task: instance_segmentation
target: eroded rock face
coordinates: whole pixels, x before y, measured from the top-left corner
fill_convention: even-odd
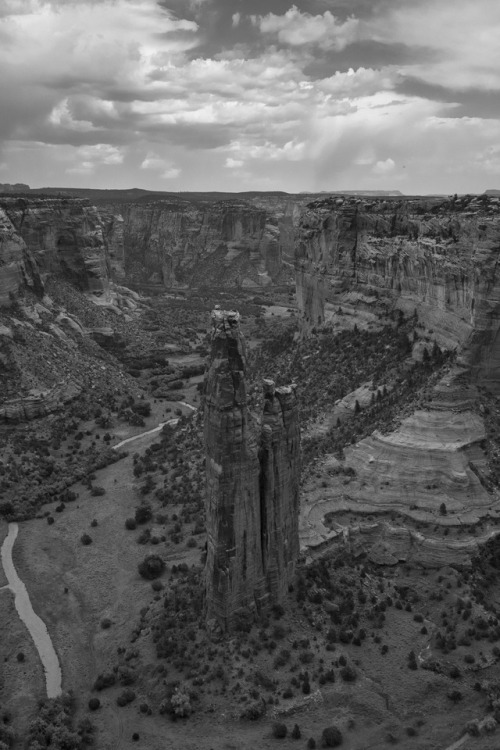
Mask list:
[[[290,268],[285,274],[282,261],[283,248],[280,236],[280,226],[277,216],[272,212],[243,201],[193,202],[177,200],[115,206],[115,213],[122,216],[123,249],[127,279],[143,283],[161,283],[167,288],[183,286],[225,285],[262,286],[281,282],[290,276]]]
[[[275,388],[272,381],[265,381],[265,405],[262,425],[258,425],[249,411],[245,384],[246,346],[240,330],[238,313],[216,310],[212,313],[212,344],[206,383],[204,437],[206,453],[207,509],[207,553],[206,574],[207,620],[215,620],[224,628],[229,627],[239,612],[260,610],[267,604],[281,601],[286,593],[299,550],[298,527],[299,453],[300,440],[296,397],[294,387]]]
[[[338,304],[342,296],[361,291],[367,304],[377,305],[385,299],[407,311],[417,310],[419,318],[441,337],[441,343],[450,346],[463,346],[463,363],[469,365],[478,381],[496,390],[500,388],[500,273],[497,266],[498,248],[500,244],[500,203],[498,198],[483,196],[476,198],[391,201],[379,200],[342,199],[318,201],[312,204],[302,217],[296,255],[297,298],[306,327],[322,324],[328,316],[329,303]]]
[[[296,402],[295,385],[276,388],[272,380],[264,380],[264,406],[259,455],[260,473],[261,533],[264,570],[268,584],[268,589],[274,601],[279,601],[286,596],[288,584],[293,575],[294,565],[299,553],[298,519],[299,515],[300,449],[300,433]]]
[[[0,274],[9,277],[3,286],[12,287],[21,283],[35,283],[36,278],[44,278],[49,274],[64,278],[81,291],[101,291],[106,288],[110,277],[111,266],[102,222],[98,211],[85,200],[74,198],[30,197],[18,197],[0,196],[0,251],[10,265],[10,274]]]
[[[9,306],[16,297],[20,288],[28,286],[41,296],[43,292],[43,286],[39,271],[33,255],[23,239],[18,232],[5,208],[0,204],[0,306]]]

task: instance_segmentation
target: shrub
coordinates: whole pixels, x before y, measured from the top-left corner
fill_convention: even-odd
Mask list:
[[[86,546],[91,544],[93,540],[92,539],[88,534],[84,533],[80,538],[81,543]]]
[[[264,701],[260,700],[261,701],[256,701],[250,705],[241,713],[240,718],[246,720],[257,720],[265,714],[266,710],[266,705]]]
[[[307,746],[308,750],[314,750],[316,747],[316,742],[314,738],[312,737],[310,737],[307,743]]]
[[[89,710],[94,711],[100,708],[100,700],[96,697],[92,697],[88,702],[88,706]]]
[[[137,526],[136,521],[135,519],[130,517],[126,519],[125,524],[125,528],[128,530],[135,530]]]
[[[150,505],[142,505],[136,508],[135,515],[135,520],[137,524],[142,524],[146,523],[152,519],[152,511]]]
[[[294,739],[300,739],[301,737],[301,732],[299,727],[298,724],[295,724],[291,733],[291,737]]]
[[[352,666],[348,665],[342,667],[340,671],[341,676],[344,681],[348,682],[356,680],[356,672]]]
[[[285,724],[281,723],[275,723],[273,726],[272,731],[273,737],[277,739],[281,739],[286,737],[287,735],[287,728]]]
[[[112,673],[104,673],[99,675],[94,683],[93,688],[95,690],[100,691],[108,687],[113,686],[116,682],[116,678],[115,674],[111,672]]]
[[[101,621],[101,628],[104,629],[109,629],[112,623],[110,619],[108,618],[103,618]]]
[[[91,490],[91,495],[95,497],[99,496],[103,496],[106,492],[105,488],[104,488],[100,486],[93,486]]]
[[[138,566],[138,572],[144,579],[151,580],[160,577],[165,568],[165,563],[159,555],[151,554],[146,556]]]
[[[339,729],[335,726],[331,726],[324,729],[322,735],[322,741],[323,747],[332,747],[332,748],[340,746],[342,744],[343,738],[341,733]]]
[[[127,688],[120,693],[116,700],[117,705],[121,707],[125,706],[135,700],[136,696],[135,692],[131,688]]]
[[[18,652],[16,657],[18,662],[24,662],[25,658],[25,656],[23,652]]]
[[[52,516],[48,516],[47,518],[47,522],[49,526],[50,525],[54,524],[54,518]]]
[[[415,653],[412,649],[408,656],[408,667],[413,670],[417,670],[418,666]]]
[[[93,519],[91,522],[90,526],[95,528],[96,527],[98,526],[98,523],[96,519]]]

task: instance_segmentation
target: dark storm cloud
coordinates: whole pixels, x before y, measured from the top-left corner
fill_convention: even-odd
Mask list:
[[[437,57],[437,53],[433,50],[423,46],[408,45],[403,43],[388,43],[367,39],[353,42],[341,51],[329,50],[317,52],[314,58],[304,66],[304,73],[313,78],[321,78],[331,75],[335,70],[343,71],[353,68],[355,69],[361,67],[378,69],[390,66],[404,66],[418,63],[423,60],[429,61]]]
[[[399,81],[395,86],[395,90],[403,94],[449,104],[452,103],[458,105],[449,112],[448,116],[456,118],[463,117],[476,117],[490,119],[500,118],[500,89],[478,90],[468,88],[463,90],[432,84],[417,78],[407,77]]]

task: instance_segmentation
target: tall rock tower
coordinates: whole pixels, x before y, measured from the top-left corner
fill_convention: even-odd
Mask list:
[[[297,405],[294,386],[275,388],[272,380],[264,381],[265,402],[263,419],[260,426],[248,410],[245,378],[246,346],[239,326],[240,314],[216,309],[212,314],[212,334],[210,360],[206,376],[204,437],[206,457],[207,507],[206,607],[208,620],[215,620],[225,629],[229,627],[237,614],[260,609],[285,597],[299,551],[298,532],[298,501],[300,466],[300,440]]]
[[[285,598],[299,552],[298,522],[299,510],[300,460],[300,434],[297,403],[294,385],[275,388],[274,381],[267,379],[263,382],[264,390],[264,410],[260,437],[259,456],[260,468],[259,477],[260,491],[262,556],[267,587],[273,602]]]

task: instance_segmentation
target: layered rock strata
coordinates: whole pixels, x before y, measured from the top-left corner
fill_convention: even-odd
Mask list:
[[[85,200],[74,198],[55,198],[46,196],[20,197],[0,196],[0,264],[2,268],[0,293],[3,299],[11,293],[15,295],[22,286],[27,285],[40,291],[44,279],[49,275],[67,280],[79,290],[101,292],[108,287],[112,267],[104,226],[98,211]],[[114,261],[115,273],[121,262],[118,249],[114,247],[117,257]]]
[[[111,207],[106,207],[106,211],[123,217],[123,225],[114,224],[123,234],[123,250],[127,279],[141,283],[161,284],[167,288],[189,286],[265,286],[283,281],[282,244],[280,237],[280,225],[277,216],[272,212],[243,201],[222,201],[192,202],[172,199]],[[114,232],[107,238],[112,241]]]
[[[212,336],[210,360],[206,376],[204,437],[206,453],[207,509],[207,543],[206,588],[207,619],[216,621],[224,628],[229,628],[239,612],[260,610],[268,604],[281,601],[285,596],[299,550],[298,529],[299,450],[300,442],[297,404],[294,387],[275,388],[272,381],[265,381],[265,404],[262,425],[258,425],[249,411],[245,380],[246,346],[240,330],[238,313],[215,310],[212,314]]]
[[[463,346],[463,363],[470,365],[477,381],[498,391],[500,387],[500,273],[497,262],[500,239],[500,199],[483,195],[474,199],[469,196],[461,199],[367,200],[351,198],[318,201],[310,204],[301,221],[296,252],[297,296],[305,327],[321,324],[328,318],[329,308],[342,302],[343,298],[358,292],[356,305],[376,309],[384,301],[408,311],[416,310],[420,320],[433,331],[440,344],[449,347]]]

